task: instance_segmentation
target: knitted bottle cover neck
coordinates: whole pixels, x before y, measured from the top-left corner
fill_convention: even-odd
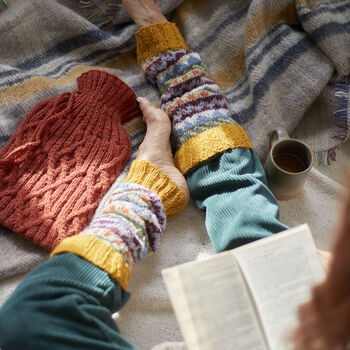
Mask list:
[[[117,177],[130,156],[131,146],[129,136],[120,123],[141,114],[136,102],[136,96],[133,90],[117,77],[102,71],[90,71],[77,78],[78,89],[72,92],[66,92],[57,97],[39,102],[27,115],[7,144],[0,152],[0,223],[29,240],[50,251],[64,238],[77,234],[88,224],[99,202]]]

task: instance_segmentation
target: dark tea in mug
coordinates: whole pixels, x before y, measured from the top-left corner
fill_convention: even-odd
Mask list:
[[[302,172],[307,169],[307,167],[303,161],[300,158],[293,154],[287,153],[278,153],[273,156],[273,159],[277,166],[281,168],[283,170],[292,173],[298,173]]]

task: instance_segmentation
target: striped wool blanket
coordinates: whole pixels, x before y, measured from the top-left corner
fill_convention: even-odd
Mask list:
[[[320,165],[327,164],[334,160],[336,151],[348,136],[349,115],[350,1],[345,0],[320,1],[314,0],[186,0],[161,0],[161,9],[169,15],[169,19],[177,23],[189,47],[201,54],[212,76],[226,95],[234,119],[244,127],[261,159],[265,157],[269,144],[269,135],[274,127],[283,126],[294,136],[306,141],[314,150],[316,163]],[[155,103],[159,103],[159,92],[141,76],[136,60],[134,32],[137,28],[130,21],[119,1],[39,0],[0,0],[0,148],[4,146],[26,114],[38,101],[76,88],[76,79],[81,73],[98,68],[116,74],[134,89],[137,95],[147,97]],[[28,270],[46,258],[46,254],[1,227],[0,232],[0,279]],[[130,135],[134,154],[144,135],[144,125],[140,119],[135,119],[125,125]]]

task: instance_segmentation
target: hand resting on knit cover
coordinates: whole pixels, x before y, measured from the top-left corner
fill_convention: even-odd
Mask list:
[[[141,160],[146,160],[156,166],[172,180],[176,183],[179,188],[184,192],[187,202],[190,196],[188,186],[186,180],[180,171],[175,167],[169,139],[171,130],[171,123],[167,114],[159,108],[154,107],[146,98],[138,98],[140,104],[140,108],[143,114],[143,118],[147,126],[147,131],[144,139],[139,148],[136,159]]]

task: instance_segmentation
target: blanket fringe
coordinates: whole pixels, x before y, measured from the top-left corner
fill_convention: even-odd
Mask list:
[[[340,146],[341,145],[339,145],[327,150],[323,151],[313,152],[314,158],[314,164],[320,167],[320,166],[329,165],[334,161],[336,161],[336,153]]]
[[[110,22],[113,21],[113,17],[117,15],[120,11],[121,6],[121,1],[119,0],[106,1],[106,2],[99,4],[96,3],[96,0],[78,0],[86,18],[91,22],[97,26],[101,27]]]
[[[350,84],[350,77],[346,76],[339,82],[335,84],[334,92],[335,100],[334,112],[333,114],[336,127],[334,132],[332,138],[340,141],[338,146],[336,146],[327,151],[315,152],[315,159],[318,159],[317,163],[321,165],[326,164],[330,165],[331,162],[336,160],[335,154],[337,150],[340,146],[346,139],[348,135],[349,119],[349,112]]]
[[[335,103],[333,116],[336,127],[334,132],[332,138],[339,140],[339,145],[325,151],[314,152],[314,161],[316,165],[321,166],[326,165],[330,165],[334,161],[336,161],[336,151],[340,148],[341,144],[345,141],[348,135],[349,119],[350,83],[350,77],[346,76],[339,82],[335,84],[334,93],[335,99]]]

